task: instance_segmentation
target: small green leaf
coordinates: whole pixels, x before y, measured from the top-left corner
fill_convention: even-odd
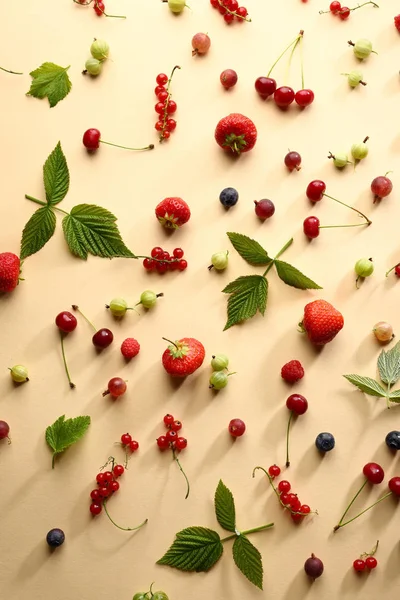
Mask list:
[[[47,202],[50,204],[55,205],[62,201],[68,192],[70,179],[66,159],[62,150],[60,141],[56,146],[45,162],[43,169],[43,176]]]
[[[288,263],[279,260],[275,260],[275,266],[279,277],[282,281],[288,285],[302,290],[313,289],[322,289],[320,286],[303,274],[297,269],[293,266]]]
[[[255,315],[258,310],[263,316],[266,309],[268,289],[268,281],[262,276],[254,275],[240,277],[226,286],[222,292],[231,294],[228,300],[228,320],[223,330],[226,330],[234,325],[243,321],[249,319]]]
[[[75,206],[69,214],[63,218],[63,230],[66,241],[72,253],[82,259],[86,260],[89,253],[95,256],[110,258],[117,257],[122,257],[133,258],[134,254],[127,248],[122,239],[116,224],[117,219],[112,213],[105,209],[96,205],[83,204]]]
[[[266,265],[272,262],[273,259],[271,259],[265,249],[256,241],[243,234],[228,232],[227,234],[232,244],[239,254],[250,264],[258,266]]]
[[[30,73],[31,77],[33,78],[30,89],[26,94],[41,99],[47,97],[51,108],[54,107],[60,101],[65,98],[70,91],[72,86],[67,73],[69,66],[64,68],[50,62],[45,62],[38,68]]]
[[[216,489],[214,501],[216,516],[219,524],[225,529],[232,532],[235,532],[236,524],[236,519],[234,499],[232,493],[224,484],[221,479]]]
[[[386,391],[384,389],[378,382],[371,378],[361,376],[354,374],[349,375],[343,375],[347,380],[354,385],[360,390],[368,395],[379,397],[387,397]]]
[[[378,358],[378,368],[381,380],[388,385],[392,386],[397,382],[400,377],[400,341],[395,346],[388,351],[382,350]]]
[[[61,415],[52,425],[46,428],[45,437],[47,443],[53,451],[53,457],[52,466],[54,469],[54,461],[56,456],[81,439],[86,432],[90,424],[91,420],[89,416],[78,416],[78,417],[65,420],[65,415]]]
[[[389,400],[393,402],[400,403],[400,390],[395,390],[389,393]]]
[[[263,588],[263,568],[261,555],[257,548],[249,541],[247,537],[241,534],[236,538],[232,548],[233,556],[236,565],[249,581],[262,590]]]
[[[203,527],[190,527],[181,531],[176,534],[176,538],[172,545],[162,558],[157,561],[157,564],[170,566],[183,571],[208,571],[219,559],[223,552],[223,547],[220,537],[217,532]]]
[[[29,256],[37,252],[47,243],[54,233],[56,225],[56,217],[50,206],[45,206],[38,209],[31,217],[25,226],[22,234],[20,256],[21,260],[23,260]]]

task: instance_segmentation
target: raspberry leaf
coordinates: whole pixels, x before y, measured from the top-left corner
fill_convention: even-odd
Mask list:
[[[286,262],[278,260],[275,260],[274,262],[279,278],[285,283],[290,286],[300,289],[304,290],[311,289],[322,289],[320,286],[306,276],[293,266]]]
[[[218,523],[225,529],[234,533],[236,529],[236,517],[234,499],[231,491],[226,487],[224,483],[220,480],[216,490],[214,500],[216,516]]]
[[[80,258],[86,260],[89,253],[95,256],[110,258],[117,257],[122,257],[133,258],[135,255],[127,248],[122,239],[116,223],[117,218],[112,213],[105,209],[96,205],[82,204],[74,207],[68,215],[64,217],[62,224],[65,238],[71,252]]]
[[[232,232],[227,232],[227,235],[236,250],[244,260],[246,260],[249,264],[259,266],[267,265],[273,261],[268,255],[267,251],[256,241],[245,235]]]
[[[30,89],[26,94],[41,99],[47,97],[51,108],[56,106],[58,102],[65,98],[71,90],[72,85],[68,76],[67,72],[70,67],[64,68],[53,63],[49,62],[45,62],[38,68],[30,73],[32,80]]]
[[[249,541],[247,537],[241,534],[235,539],[232,550],[234,561],[237,566],[250,582],[257,586],[258,588],[263,589],[263,568],[261,555],[257,548]]]
[[[390,386],[394,385],[400,377],[400,341],[395,346],[388,351],[382,350],[378,358],[378,368],[381,380],[386,384]]]
[[[343,375],[347,380],[354,385],[361,391],[369,395],[377,397],[387,397],[387,394],[385,390],[378,382],[371,378],[357,375],[355,374],[348,375]]]
[[[228,319],[224,328],[226,330],[236,324],[253,317],[259,311],[263,316],[266,309],[268,290],[268,283],[265,277],[259,275],[241,276],[226,286],[222,292],[231,294],[228,300]]]
[[[223,547],[220,537],[217,532],[207,528],[201,527],[189,527],[177,533],[175,540],[169,549],[162,558],[157,561],[157,564],[170,566],[183,571],[194,571],[199,572],[209,570],[220,558],[223,552]]]
[[[400,403],[400,390],[396,390],[389,393],[389,400],[393,402]]]
[[[56,225],[56,217],[50,206],[44,206],[36,211],[25,225],[22,235],[20,257],[22,261],[29,256],[37,252],[47,243],[54,233]]]
[[[44,185],[46,193],[46,199],[49,204],[55,205],[62,201],[68,192],[70,180],[68,166],[59,141],[58,143],[47,159],[44,165],[43,170]]]
[[[52,468],[54,468],[55,457],[72,445],[81,439],[86,432],[90,424],[91,420],[89,416],[78,416],[78,417],[65,420],[65,415],[61,415],[52,425],[46,428],[45,437],[47,443],[53,451]]]

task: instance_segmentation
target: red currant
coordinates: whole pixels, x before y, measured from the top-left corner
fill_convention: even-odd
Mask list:
[[[301,503],[299,499],[296,494],[291,493],[290,495],[289,493],[289,502],[290,506],[293,511],[298,512],[301,507]]]
[[[118,464],[114,466],[113,471],[115,477],[119,477],[123,474],[125,470],[123,466]]]
[[[169,261],[171,257],[170,256],[169,252],[165,251],[163,251],[162,255],[160,257],[161,260],[165,261]]]
[[[115,480],[111,482],[109,486],[110,491],[113,493],[119,490],[120,486],[120,484],[116,481]]]
[[[334,14],[335,14],[341,10],[341,6],[340,2],[336,1],[332,1],[330,5],[330,11]]]
[[[287,399],[286,404],[287,408],[297,415],[303,415],[307,411],[308,407],[308,403],[307,399],[303,396],[299,394],[291,394]]]
[[[281,108],[286,108],[293,103],[295,97],[295,93],[293,89],[287,86],[283,86],[275,90],[274,96],[274,100],[277,106]]]
[[[230,13],[226,13],[225,15],[224,13],[224,19],[227,24],[229,24],[233,22],[234,20],[234,15]]]
[[[159,86],[164,86],[168,81],[168,77],[166,74],[162,73],[161,73],[157,75],[156,80],[156,81]]]
[[[367,568],[370,569],[374,569],[377,567],[378,563],[377,559],[373,556],[370,556],[366,558],[365,563]]]
[[[163,131],[162,136],[163,139],[169,139],[170,137],[170,132],[168,130],[164,130],[166,131]]]
[[[353,567],[356,572],[361,572],[365,570],[366,564],[364,560],[360,559],[356,559],[353,563]]]
[[[143,265],[146,270],[150,271],[155,269],[156,267],[156,261],[154,261],[148,258],[145,258],[143,261]]]
[[[166,91],[165,87],[162,85],[158,85],[158,87],[157,85],[155,89],[154,92],[155,90],[155,94],[158,98],[158,94],[163,91]]]
[[[168,442],[175,442],[178,436],[176,431],[170,430],[168,430],[165,436]]]
[[[160,449],[165,449],[169,447],[169,443],[166,437],[167,436],[161,436],[157,438],[157,444]]]
[[[163,130],[164,126],[164,124],[162,120],[160,120],[155,123],[155,129],[160,132]]]
[[[83,139],[82,138],[83,144],[87,149],[92,151],[95,150],[99,148],[100,141],[100,137],[101,135],[99,130],[94,128],[91,128],[84,132]]]
[[[157,262],[155,268],[156,269],[158,273],[162,274],[166,272],[168,269],[168,263],[162,262]]]
[[[400,277],[400,262],[397,266],[396,264],[395,270],[395,274],[399,277]]]
[[[312,90],[308,89],[303,89],[298,91],[297,91],[295,95],[295,101],[299,106],[303,108],[309,106],[314,100],[314,93]]]
[[[301,505],[299,512],[300,512],[304,515],[310,514],[311,510],[310,506],[306,505]]]
[[[98,489],[100,497],[104,498],[108,497],[111,493],[111,489],[109,487],[103,486]]]
[[[236,0],[227,0],[225,3],[226,7],[233,12],[234,12],[238,9],[239,5],[238,1]]]
[[[160,115],[164,114],[165,104],[164,102],[158,102],[155,106],[155,112],[159,114]]]
[[[318,237],[320,233],[319,225],[320,227],[320,222],[318,218],[314,216],[310,216],[305,219],[303,223],[303,230],[306,236],[310,239],[314,239]]]
[[[274,94],[277,88],[277,85],[275,80],[271,78],[267,77],[258,77],[255,82],[255,88],[258,93],[263,100]]]
[[[314,203],[320,201],[323,197],[326,189],[326,185],[323,181],[319,180],[312,180],[308,185],[306,191],[307,198]]]
[[[351,10],[347,7],[342,7],[338,14],[341,20],[346,20],[350,15]]]
[[[288,494],[290,492],[291,488],[291,484],[287,480],[283,480],[279,482],[278,487],[279,492]]]
[[[102,505],[96,502],[93,502],[90,506],[90,511],[92,515],[97,515],[101,513],[102,509]]]
[[[281,502],[286,506],[290,504],[289,494],[285,492],[283,493],[281,493],[280,498]]]
[[[210,0],[210,4],[215,8],[218,8],[219,6],[219,1],[217,0]]]
[[[124,445],[129,445],[132,440],[132,438],[130,434],[128,433],[121,435],[121,443]]]
[[[129,448],[131,452],[133,452],[137,451],[139,447],[139,443],[137,441],[133,440],[132,440],[129,445]]]
[[[105,484],[110,482],[113,481],[114,478],[112,472],[110,471],[106,471],[105,473],[104,471],[104,476],[103,481]]]
[[[173,254],[174,258],[179,259],[181,259],[184,255],[184,251],[180,248],[176,248],[173,250]]]
[[[103,485],[104,481],[104,473],[98,473],[96,477],[96,481],[99,485]]]
[[[187,261],[184,259],[182,259],[178,261],[178,269],[181,271],[187,270],[186,269],[188,265]]]
[[[72,332],[76,328],[77,324],[77,320],[75,316],[71,313],[67,311],[63,311],[57,315],[55,322],[60,331],[67,333]]]
[[[236,11],[237,19],[238,21],[242,21],[243,20],[247,17],[248,13],[247,9],[244,7],[239,7]]]
[[[234,438],[242,436],[245,433],[246,427],[245,423],[240,419],[236,418],[231,420],[228,427],[229,432]]]
[[[363,473],[370,483],[375,484],[379,484],[383,481],[384,477],[384,470],[379,464],[371,462],[366,464],[363,469]]]
[[[171,118],[166,120],[166,130],[170,132],[174,131],[176,127],[177,124],[175,120]]]
[[[98,489],[95,489],[91,491],[90,496],[93,501],[99,501],[101,497]]]
[[[163,249],[160,247],[154,247],[151,251],[151,256],[154,258],[161,258],[161,257],[163,253]]]
[[[171,114],[175,113],[177,109],[177,105],[175,101],[174,100],[170,100],[167,105],[167,106],[166,110],[167,114]]]
[[[281,470],[277,465],[273,465],[269,467],[268,472],[270,476],[274,478],[279,476],[281,472]]]
[[[182,427],[182,422],[181,422],[177,420],[171,424],[171,429],[174,431],[178,432]]]
[[[178,450],[182,450],[186,448],[187,446],[187,442],[186,438],[180,437],[179,436],[176,440],[175,445]]]
[[[169,270],[172,271],[176,271],[174,270],[178,269],[178,260],[172,260],[168,265]]]
[[[394,17],[394,23],[397,30],[400,34],[400,14]]]
[[[293,522],[298,523],[302,521],[304,517],[302,516],[304,515],[297,513],[299,512],[294,512],[296,513],[291,513],[291,517],[293,521]]]
[[[226,8],[224,6],[220,5],[219,4],[218,9],[221,15],[225,15],[226,13]]]
[[[105,10],[105,6],[102,0],[95,0],[95,3],[93,7],[95,12],[98,16],[102,16],[103,15]]]
[[[157,96],[157,97],[160,102],[164,103],[167,99],[169,95],[167,91],[165,90],[162,91],[161,90]]]
[[[173,416],[170,414],[166,414],[163,419],[165,426],[169,427],[173,424],[175,420]]]

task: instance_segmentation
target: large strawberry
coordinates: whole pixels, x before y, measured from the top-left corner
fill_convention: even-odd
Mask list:
[[[215,132],[215,138],[220,147],[224,149],[225,151],[239,155],[244,152],[247,152],[253,148],[257,139],[257,129],[253,122],[247,117],[238,113],[232,113],[218,122]]]
[[[342,314],[337,310],[328,302],[324,300],[316,300],[305,305],[303,321],[300,323],[300,327],[307,335],[311,342],[317,345],[323,345],[333,340],[334,338],[343,327],[344,321]]]
[[[189,207],[185,201],[178,197],[168,197],[161,201],[157,206],[155,210],[156,215],[160,223],[165,227],[171,229],[177,229],[188,221],[191,215]]]
[[[205,356],[205,348],[199,341],[193,338],[183,338],[174,342],[167,340],[170,344],[163,354],[162,361],[164,367],[168,374],[177,377],[185,377],[195,372],[203,363]]]
[[[20,258],[14,254],[9,252],[5,252],[0,254],[0,292],[10,292],[14,290],[19,283],[20,269]]]

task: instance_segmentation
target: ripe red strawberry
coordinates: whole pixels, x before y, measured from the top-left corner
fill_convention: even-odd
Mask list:
[[[396,28],[400,33],[400,14],[394,17],[394,23]]]
[[[20,258],[14,254],[9,252],[5,252],[0,254],[0,292],[10,292],[14,290],[19,283],[20,267]]]
[[[185,377],[195,372],[203,363],[205,356],[205,348],[199,341],[193,338],[183,338],[174,342],[170,342],[170,346],[164,351],[162,358],[163,365],[168,374],[177,377]]]
[[[161,201],[157,206],[155,210],[156,215],[159,221],[164,227],[172,229],[177,229],[188,221],[191,215],[189,207],[185,201],[178,197],[168,197]]]
[[[298,381],[304,377],[304,370],[301,364],[298,360],[291,360],[282,367],[281,371],[281,375],[284,380],[289,383],[294,383]]]
[[[257,139],[257,130],[255,125],[250,119],[239,113],[232,113],[218,122],[215,132],[215,138],[220,147],[229,152],[239,155],[243,152],[249,152],[254,146]]]
[[[300,328],[307,333],[309,340],[317,345],[323,345],[333,340],[339,331],[343,328],[344,322],[343,315],[325,300],[316,300],[305,305],[303,321],[300,324]]]

